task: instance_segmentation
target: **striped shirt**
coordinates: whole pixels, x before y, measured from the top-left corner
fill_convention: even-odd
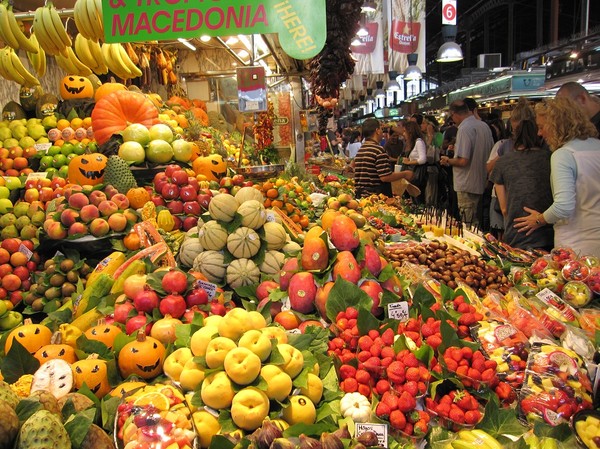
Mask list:
[[[390,166],[389,157],[385,150],[378,144],[371,140],[365,140],[358,152],[354,160],[355,166],[355,192],[357,198],[368,196],[372,194],[388,193],[390,189],[390,183],[381,181],[379,177],[389,175],[393,173]]]

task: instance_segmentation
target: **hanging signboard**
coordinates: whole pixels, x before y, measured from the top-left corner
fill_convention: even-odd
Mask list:
[[[102,0],[105,40],[109,43],[186,39],[196,38],[202,35],[217,36],[227,36],[239,34],[257,34],[278,33],[279,41],[283,50],[291,57],[301,60],[312,58],[318,54],[324,46],[326,38],[326,15],[325,0],[229,0],[225,2],[212,2],[180,0]]]
[[[267,110],[267,93],[265,77],[265,69],[261,66],[256,66],[252,67],[241,67],[237,69],[239,112],[259,112]]]
[[[456,22],[457,17],[456,0],[442,0],[442,25],[456,25],[457,21]]]

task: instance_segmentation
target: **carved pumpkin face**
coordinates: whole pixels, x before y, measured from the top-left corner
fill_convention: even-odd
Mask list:
[[[79,361],[72,364],[73,377],[75,388],[79,389],[83,386],[84,382],[92,392],[100,399],[111,391],[111,387],[108,381],[108,375],[107,364],[105,360],[94,358],[89,358],[84,360]]]
[[[7,338],[5,346],[5,354],[8,353],[14,340],[16,340],[28,350],[31,354],[35,354],[39,349],[46,345],[50,344],[52,336],[52,333],[48,327],[38,324],[23,324],[25,325],[19,326],[12,331]]]
[[[121,373],[124,378],[134,375],[144,379],[151,379],[162,373],[162,368],[166,353],[166,350],[162,343],[155,338],[147,336],[142,332],[139,332],[137,339],[125,345],[118,354],[118,363]]]
[[[50,360],[56,359],[60,359],[64,360],[70,364],[77,362],[77,357],[74,348],[66,344],[50,344],[44,346],[37,351],[33,356],[39,361],[41,365]]]
[[[226,175],[227,171],[227,164],[221,155],[215,154],[204,157],[199,157],[194,160],[192,166],[195,173],[203,175],[207,178],[208,181],[218,181]]]
[[[85,77],[73,75],[68,75],[61,80],[60,89],[60,94],[63,100],[72,99],[92,98],[94,95],[94,89],[90,80]]]
[[[69,183],[81,185],[96,185],[103,182],[105,167],[106,167],[107,159],[103,154],[97,153],[79,155],[72,159],[68,167],[68,179]]]
[[[115,338],[123,332],[119,327],[109,324],[100,324],[85,331],[85,335],[87,339],[101,342],[106,345],[109,349],[113,349]]]

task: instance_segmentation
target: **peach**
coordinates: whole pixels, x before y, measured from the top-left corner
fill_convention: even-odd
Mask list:
[[[103,217],[106,217],[118,211],[118,206],[111,200],[104,200],[98,205],[98,209]]]
[[[126,227],[128,223],[126,216],[122,213],[114,213],[108,217],[107,221],[110,228],[115,232],[119,232],[123,231]]]
[[[103,191],[97,190],[91,192],[89,197],[90,199],[90,203],[96,206],[97,206],[103,201],[108,199],[106,195]]]
[[[119,193],[119,192],[115,187],[111,185],[107,185],[104,189],[104,193],[105,192],[108,199],[112,199],[113,196]]]
[[[12,292],[18,290],[21,286],[22,281],[21,280],[17,275],[13,274],[7,274],[2,278],[1,283],[2,287],[8,291],[8,292]]]
[[[60,220],[63,225],[68,228],[70,226],[77,221],[80,215],[76,210],[72,209],[66,209],[61,213],[60,218]]]
[[[55,220],[51,218],[47,218],[43,223],[42,227],[43,227],[44,232],[48,233],[48,230],[50,226]]]
[[[5,249],[11,254],[18,251],[20,246],[22,242],[19,238],[8,238],[4,240],[3,240],[1,244],[1,248]]]
[[[64,197],[68,200],[72,194],[80,192],[82,192],[83,188],[82,186],[74,184],[70,184],[69,186],[64,188]]]
[[[40,201],[45,203],[51,201],[54,197],[54,190],[50,187],[42,187],[39,192],[40,193],[39,198]]]
[[[10,258],[10,264],[14,267],[22,267],[26,265],[28,260],[26,255],[24,253],[20,252],[16,251],[18,252],[13,253]]]
[[[119,193],[118,193],[111,197],[111,201],[112,201],[117,205],[118,209],[123,210],[127,209],[129,206],[129,201],[125,194]]]
[[[87,196],[85,194],[81,192],[76,192],[78,193],[72,193],[68,199],[69,205],[71,207],[75,209],[80,209],[84,206],[89,204],[89,200]]]
[[[9,274],[10,274],[13,272],[13,268],[11,264],[10,266],[10,263],[6,263],[1,265],[0,266],[0,278],[2,278]]]
[[[39,191],[35,188],[30,188],[24,191],[24,200],[29,203],[39,200],[40,195]]]
[[[125,217],[126,217],[129,224],[133,224],[137,222],[138,220],[138,215],[136,211],[134,209],[128,208],[123,213]]]
[[[96,237],[100,237],[105,235],[109,233],[110,227],[108,223],[105,219],[101,218],[95,218],[90,224],[89,228],[92,235]]]
[[[86,224],[80,222],[76,222],[71,225],[68,230],[68,235],[70,236],[82,234],[88,234],[88,228]]]
[[[56,221],[53,221],[49,226],[47,231],[48,237],[54,240],[59,240],[63,239],[67,237],[67,230],[63,227],[61,223]]]
[[[95,205],[91,204],[83,207],[80,212],[80,219],[85,223],[89,223],[95,219],[96,219],[100,217],[100,213],[98,209]]]

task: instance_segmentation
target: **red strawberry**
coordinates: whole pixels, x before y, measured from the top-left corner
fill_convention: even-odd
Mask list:
[[[394,343],[394,339],[395,335],[394,332],[391,328],[387,328],[381,335],[382,340],[385,345],[391,345]]]
[[[390,415],[391,411],[390,407],[385,403],[380,401],[377,405],[375,412],[378,417],[383,419],[387,419]]]
[[[386,392],[390,390],[390,385],[387,379],[380,379],[376,384],[375,389],[377,393],[377,394],[382,395]]]
[[[469,377],[473,380],[478,380],[476,381],[482,380],[482,373],[479,371],[473,368],[468,368],[467,376]]]
[[[507,400],[512,397],[514,392],[513,390],[508,383],[505,382],[501,382],[496,386],[495,391],[501,401],[502,400]]]
[[[401,431],[407,435],[411,436],[413,435],[413,431],[414,425],[408,422],[407,421],[405,428]]]
[[[439,403],[435,409],[435,412],[439,415],[443,417],[448,417],[450,412],[450,405],[446,403]]]
[[[368,335],[364,335],[359,338],[358,342],[358,346],[361,350],[362,351],[369,351],[369,350],[373,343],[373,341]]]
[[[377,330],[373,329],[368,332],[368,336],[373,340],[379,337],[379,332]]]
[[[426,338],[431,336],[435,334],[436,332],[435,328],[430,324],[427,323],[422,326],[421,331],[422,336]]]
[[[418,389],[418,394],[421,395],[426,393],[427,391],[427,384],[424,382],[420,381],[417,383]]]
[[[339,370],[340,372],[340,377],[343,381],[344,380],[348,378],[355,377],[356,373],[356,368],[352,367],[354,366],[343,364],[345,365],[341,365]]]
[[[389,346],[385,346],[381,349],[381,353],[380,356],[382,359],[388,357],[392,357],[393,359],[396,355],[394,351],[393,347]]]
[[[443,357],[444,361],[448,370],[453,371],[451,372],[456,372],[457,368],[458,368],[458,364],[455,360],[450,357],[446,356]]]
[[[414,354],[409,352],[405,358],[401,361],[407,366],[405,367],[418,367],[419,365],[419,361]]]
[[[479,410],[469,410],[464,413],[464,420],[466,424],[473,425],[478,423],[481,419],[481,414]]]
[[[409,338],[417,344],[417,346],[418,346],[421,340],[419,332],[409,331],[405,331],[404,334],[407,338]]]
[[[455,302],[455,310],[460,313],[463,314],[469,313],[470,311],[470,309],[469,304],[462,302],[464,303],[459,303],[457,306]]]
[[[363,369],[360,369],[356,371],[355,377],[356,379],[359,384],[364,384],[368,385],[371,381],[371,376],[367,371]]]
[[[493,381],[496,376],[496,372],[495,369],[489,368],[484,370],[481,374],[481,380],[487,383],[489,383]]]
[[[414,410],[416,406],[416,401],[415,397],[408,392],[404,391],[399,398],[398,403],[398,409],[403,412],[406,412]]]
[[[433,410],[435,411],[437,404],[432,398],[428,397],[426,397],[425,400],[425,405],[427,409]]]
[[[348,378],[344,380],[343,380],[340,385],[341,390],[347,393],[354,392],[358,391],[358,382],[353,378]]]
[[[381,366],[386,368],[394,361],[393,357],[386,357],[381,359]]]
[[[373,344],[369,349],[369,351],[373,357],[380,357],[382,349],[382,347],[381,346],[377,344]]]
[[[376,357],[371,357],[364,362],[363,361],[363,365],[366,370],[372,372],[379,372],[381,368],[380,367],[380,359]]]
[[[413,366],[406,368],[405,376],[407,381],[419,381],[421,377],[420,372],[418,367],[411,367]],[[411,366],[409,365],[407,364],[407,366]]]
[[[459,376],[468,377],[468,371],[469,367],[465,365],[460,365],[456,370],[456,372]]]
[[[457,306],[463,303],[465,303],[465,299],[463,295],[459,295],[455,297],[453,301],[454,305]]]
[[[421,327],[421,323],[419,319],[411,318],[406,322],[406,330],[408,331],[415,332],[419,332]]]
[[[455,422],[455,423],[462,424],[465,422],[465,415],[463,411],[457,406],[453,406],[452,408],[451,406],[448,416],[448,418]]]
[[[418,367],[420,376],[420,380],[428,382],[431,378],[431,374],[429,370],[424,366],[423,367],[422,365]]]
[[[336,315],[336,320],[334,321],[338,322],[343,319],[347,319],[346,313],[343,310]]]
[[[366,361],[372,356],[370,352],[367,350],[365,351],[360,351],[357,356],[357,357],[359,361],[364,363]]]
[[[467,325],[462,324],[458,326],[457,333],[458,337],[466,340],[471,341],[470,338],[469,326]]]
[[[403,363],[399,361],[393,361],[386,369],[387,376],[390,381],[395,383],[400,384],[404,383],[405,377],[405,368]]]
[[[407,423],[405,415],[399,410],[394,410],[389,414],[389,418],[391,426],[396,429],[400,430],[404,430],[406,427]]]
[[[419,420],[414,424],[413,431],[413,435],[419,437],[424,436],[428,431],[428,423],[423,420]]]
[[[372,397],[371,396],[371,387],[368,385],[362,384],[358,384],[358,393],[359,393],[368,398]]]
[[[471,367],[481,372],[483,372],[485,369],[485,361],[482,359],[476,358],[474,357],[471,362]]]
[[[464,347],[462,347],[461,350],[463,358],[470,360],[471,360],[473,355],[473,351],[470,347],[466,346]]]
[[[411,394],[411,395],[416,397],[420,393],[419,390],[418,383],[414,381],[407,381],[403,386],[403,390],[406,391]]]
[[[491,369],[496,370],[497,366],[497,362],[494,360],[486,360],[484,363],[484,365],[486,369],[491,368]]]
[[[391,391],[387,391],[389,392],[385,392],[382,396],[381,401],[382,402],[389,406],[391,411],[399,409],[398,408],[398,396],[397,396]]]
[[[349,330],[353,331],[357,324],[357,320],[354,318],[348,318],[348,322],[347,325]],[[357,333],[356,335],[358,335]]]
[[[450,347],[446,350],[445,355],[448,355],[457,362],[457,363],[463,359],[462,351],[461,348],[455,347]]]
[[[352,307],[348,307],[345,312],[347,318],[350,319],[357,319],[358,317],[358,311],[356,308]]]

